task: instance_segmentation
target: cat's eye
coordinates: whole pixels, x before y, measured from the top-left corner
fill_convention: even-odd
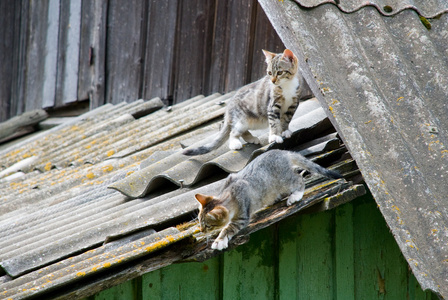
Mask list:
[[[272,76],[272,72],[270,71],[269,70],[268,75]]]
[[[277,75],[282,75],[283,73],[283,71],[279,71],[278,70]]]

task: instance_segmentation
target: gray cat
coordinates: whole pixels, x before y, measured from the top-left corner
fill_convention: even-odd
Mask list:
[[[286,49],[283,53],[277,54],[262,50],[266,57],[267,69],[267,75],[261,79],[239,89],[229,102],[224,117],[224,123],[220,131],[215,138],[211,142],[197,148],[183,150],[183,154],[191,156],[203,154],[207,153],[221,146],[229,138],[229,148],[233,150],[242,149],[242,144],[239,138],[242,137],[246,142],[250,143],[259,144],[259,140],[251,134],[248,130],[264,128],[269,127],[269,142],[283,143],[283,138],[289,138],[292,134],[288,126],[299,104],[299,100],[309,96],[305,81],[298,70],[298,62],[297,58],[290,50]]]
[[[232,237],[249,224],[250,217],[257,211],[264,207],[273,204],[284,197],[289,196],[286,202],[288,206],[301,200],[304,194],[305,186],[301,170],[307,170],[313,173],[317,173],[327,177],[336,179],[342,177],[339,173],[324,168],[295,152],[280,150],[271,150],[257,157],[238,173],[229,175],[218,197],[196,194],[195,198],[200,202],[199,220],[201,231],[206,232],[219,228],[223,228],[210,248],[220,250],[228,248],[228,242]]]

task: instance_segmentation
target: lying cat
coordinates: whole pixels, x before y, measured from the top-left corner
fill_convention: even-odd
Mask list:
[[[229,148],[233,150],[242,149],[242,144],[239,138],[242,137],[246,142],[250,143],[259,144],[259,140],[251,134],[248,130],[253,129],[257,129],[269,127],[269,142],[283,143],[283,138],[289,138],[292,134],[288,126],[299,104],[299,100],[309,96],[307,88],[303,78],[298,70],[298,62],[297,58],[290,50],[286,49],[283,53],[277,54],[263,50],[266,57],[267,69],[267,75],[261,79],[239,89],[229,102],[224,117],[224,124],[219,132],[213,141],[197,148],[183,150],[183,154],[191,156],[203,154],[207,153],[221,146],[229,138]]]
[[[305,188],[303,177],[299,172],[306,170],[336,179],[342,177],[339,173],[324,168],[295,152],[280,150],[271,150],[259,156],[238,173],[229,175],[226,180],[223,188],[218,197],[196,194],[195,198],[200,202],[199,220],[201,231],[206,232],[223,227],[220,233],[212,245],[212,249],[222,250],[228,247],[228,242],[232,237],[249,224],[250,217],[257,211],[263,207],[271,205],[284,197],[289,196],[286,202],[288,206],[302,199]]]

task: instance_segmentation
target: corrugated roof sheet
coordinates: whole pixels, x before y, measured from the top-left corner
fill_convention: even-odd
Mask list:
[[[314,93],[325,108],[348,146],[413,272],[423,288],[432,290],[448,299],[448,205],[446,199],[448,192],[447,178],[448,174],[448,134],[447,130],[448,118],[448,15],[446,9],[448,1],[391,1],[395,6],[405,8],[412,4],[416,10],[406,9],[391,17],[384,16],[376,7],[364,6],[349,14],[341,12],[340,6],[350,2],[340,0],[340,5],[326,4],[307,9],[290,1],[259,0],[264,9],[286,46],[298,54],[305,77]],[[422,19],[416,11],[421,12],[428,8],[432,10],[428,15],[439,15],[433,19]]]
[[[430,0],[432,1],[424,0],[293,0],[304,8],[315,8],[318,6],[325,4],[332,4],[337,6],[342,11],[346,13],[352,13],[361,9],[367,6],[375,7],[380,13],[386,16],[392,16],[408,9],[412,9],[425,18],[434,18],[445,12],[448,12],[448,2],[444,0]]]
[[[156,257],[173,243],[188,244],[186,248],[178,247],[176,256],[162,255],[156,265],[151,265],[148,270],[164,266],[187,257],[206,257],[217,253],[207,250],[207,238],[198,231],[194,218],[198,205],[193,196],[197,192],[213,194],[220,186],[228,173],[241,170],[252,157],[277,146],[267,144],[266,137],[262,137],[263,145],[248,145],[241,151],[230,151],[224,147],[207,156],[191,158],[180,154],[181,146],[196,143],[218,129],[218,123],[225,109],[225,103],[234,93],[223,95],[199,96],[172,107],[163,108],[160,99],[113,105],[106,105],[28,139],[0,150],[0,258],[0,298],[21,299],[31,297],[63,296],[72,298],[85,297],[102,289],[103,285],[92,286],[93,282],[104,280],[126,280],[138,273],[119,275],[107,272],[117,267],[124,268],[148,257]],[[356,164],[346,153],[345,149],[316,99],[302,103],[293,123],[294,136],[280,146],[301,151],[321,163],[327,164],[339,162],[334,166],[349,178],[357,174]],[[266,213],[261,221],[247,229],[249,233],[326,198],[331,208],[332,195],[342,196],[346,202],[365,192],[363,186],[342,180],[322,182],[322,178],[309,177],[304,201],[292,207],[276,205],[276,219],[270,219]],[[188,220],[187,225],[178,225]]]

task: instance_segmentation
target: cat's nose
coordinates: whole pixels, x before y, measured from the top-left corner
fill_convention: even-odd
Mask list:
[[[271,79],[272,83],[274,83],[275,84],[277,80],[277,77],[272,77]]]

